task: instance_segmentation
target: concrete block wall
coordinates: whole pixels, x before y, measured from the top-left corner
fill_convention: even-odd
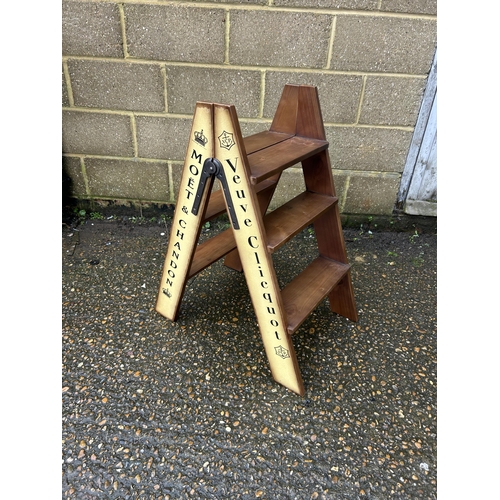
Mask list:
[[[268,129],[285,83],[314,85],[318,88],[341,213],[391,215],[436,45],[436,0],[259,0],[177,1],[148,0],[62,1],[62,106],[63,170],[71,180],[71,195],[78,200],[93,200],[101,203],[164,204],[175,203],[194,108],[197,100],[235,104],[244,136]],[[285,171],[271,206],[277,207],[303,188],[299,166]]]

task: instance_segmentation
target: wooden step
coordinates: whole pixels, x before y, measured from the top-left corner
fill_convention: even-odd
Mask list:
[[[267,244],[268,248],[271,253],[275,251],[303,229],[314,221],[328,209],[338,201],[336,197],[313,193],[305,191],[285,204],[265,216],[264,223],[267,235]]]
[[[250,177],[252,184],[257,184],[279,172],[312,156],[328,148],[328,142],[326,141],[307,138],[296,136],[293,137],[247,155],[251,173]]]
[[[236,248],[236,246],[232,226],[230,228],[207,240],[196,247],[195,253],[188,274],[188,279],[192,277]]]
[[[274,145],[285,140],[290,139],[294,135],[285,133],[268,131],[264,131],[259,133],[248,136],[243,139],[246,152],[247,156],[258,151]]]
[[[307,317],[341,280],[347,273],[351,266],[319,256],[282,290],[282,297],[287,317],[288,324],[287,328],[289,334],[293,334]]]

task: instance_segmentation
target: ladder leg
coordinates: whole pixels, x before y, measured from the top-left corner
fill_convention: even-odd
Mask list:
[[[233,231],[263,342],[273,377],[279,383],[302,396],[305,392],[304,387],[292,341],[287,329],[286,316],[270,253],[267,248],[267,241],[258,200],[250,182],[250,173],[245,154],[239,124],[234,106],[227,106],[214,104],[214,118],[216,142],[215,156],[222,164],[227,182],[230,199],[225,196],[226,205],[233,204],[239,228],[233,224]]]
[[[204,160],[213,156],[213,104],[209,103],[198,102],[196,106],[182,175],[180,187],[166,254],[156,305],[156,311],[172,321],[177,318],[181,301],[183,296],[190,268],[200,233],[202,223],[207,206],[207,202],[213,183],[213,177],[206,184],[196,215],[192,211],[197,189],[201,175]]]
[[[329,299],[330,309],[335,312],[355,322],[359,321],[355,302],[350,270],[342,280],[329,295]]]

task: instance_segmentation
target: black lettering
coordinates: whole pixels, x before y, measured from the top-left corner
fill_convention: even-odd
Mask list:
[[[264,293],[263,296],[263,298],[271,303],[273,302],[272,299],[271,294],[267,293]]]
[[[278,327],[279,325],[278,321],[274,319],[270,321],[270,324],[274,327]]]
[[[172,254],[172,256],[176,258],[178,261],[179,257],[179,253],[175,251],[173,251]]]
[[[266,281],[262,281],[260,285],[261,285],[262,288],[267,289],[268,287],[268,283]]]
[[[276,331],[275,330],[275,335],[278,340],[281,340],[279,336],[279,333]]]
[[[247,211],[247,207],[248,205],[246,204],[244,205],[240,205],[240,208],[245,212]]]
[[[201,166],[202,160],[202,154],[197,155],[196,150],[193,149],[193,151],[191,157],[197,160]],[[196,173],[195,175],[197,175]]]
[[[181,219],[180,218],[179,223],[180,227],[185,230],[187,223],[185,220]]]
[[[237,184],[241,183],[241,179],[239,175],[234,175],[233,177],[233,181],[236,185]]]
[[[245,219],[244,222],[245,226],[250,227],[252,226],[252,222],[251,219]]]
[[[232,165],[231,160],[227,159],[226,160],[226,161],[229,165],[233,171],[234,172],[236,173],[237,158],[235,158],[235,164],[233,167],[233,163]]]
[[[175,269],[178,267],[175,261],[171,260],[170,263],[170,268],[171,266],[174,270]]]
[[[267,310],[269,314],[276,314],[276,312],[274,308],[275,307],[267,307]]]
[[[182,240],[184,235],[185,234],[178,229],[176,235],[178,237]]]
[[[196,165],[190,165],[189,169],[192,174],[196,176],[198,175],[199,171]],[[201,159],[201,154],[200,157]]]
[[[181,248],[180,243],[178,240],[174,245],[175,249],[176,247],[180,252]]]
[[[190,188],[194,188],[194,180],[196,180],[192,177],[191,176],[188,180],[188,187]]]
[[[246,198],[245,194],[243,190],[238,190],[240,191],[236,191],[236,193],[237,197],[241,199]]]
[[[190,199],[190,197],[193,193],[187,189],[185,190],[187,193],[187,199]]]
[[[250,247],[254,248],[258,248],[259,246],[257,243],[256,246],[253,245],[251,240],[253,239],[257,240],[257,236],[250,236],[248,239],[248,243]]]
[[[170,268],[167,272],[168,274],[171,278],[175,278],[175,274]]]
[[[166,283],[172,287],[173,287],[173,282],[169,279],[167,277]]]

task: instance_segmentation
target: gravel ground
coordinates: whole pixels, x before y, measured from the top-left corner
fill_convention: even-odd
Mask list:
[[[349,229],[344,231],[359,315],[357,324],[330,312],[326,298],[302,325],[293,338],[307,394],[303,399],[272,380],[243,275],[216,263],[188,283],[178,322],[172,323],[154,310],[169,231],[168,224],[136,224],[126,220],[89,220],[77,226],[63,225],[62,238],[62,329],[62,498],[150,499],[432,499],[437,498],[436,235],[431,233],[383,232]],[[273,256],[280,284],[284,285],[317,254],[312,230],[306,229]],[[205,239],[218,230],[216,222],[202,232]]]

